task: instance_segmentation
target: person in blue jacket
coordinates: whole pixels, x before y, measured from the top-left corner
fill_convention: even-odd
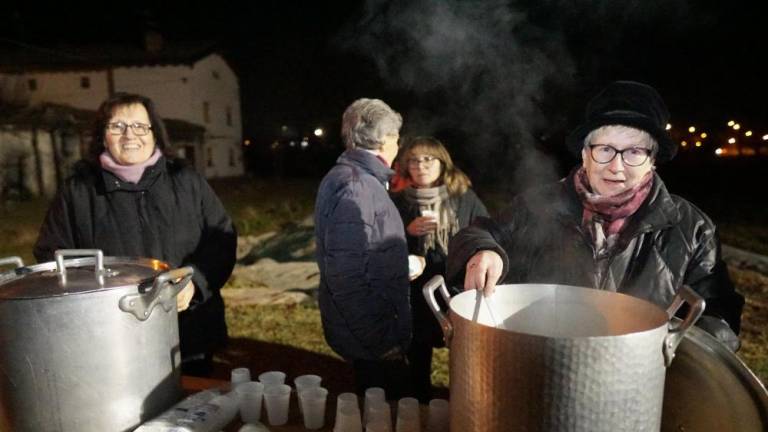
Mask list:
[[[325,338],[330,347],[351,364],[354,370],[356,390],[360,395],[369,387],[383,387],[391,400],[409,394],[408,366],[405,358],[411,338],[411,319],[408,271],[408,253],[404,227],[398,211],[388,195],[387,186],[393,172],[390,167],[397,154],[402,117],[381,100],[364,98],[354,101],[343,113],[341,133],[347,148],[320,184],[316,200],[315,217],[316,255],[320,271],[319,304]]]

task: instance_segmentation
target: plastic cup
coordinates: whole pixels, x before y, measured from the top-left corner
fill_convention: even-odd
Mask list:
[[[428,418],[427,431],[432,432],[440,432],[448,430],[450,421],[449,414],[449,402],[444,399],[432,399],[429,403],[429,413]]]
[[[243,368],[236,368],[231,370],[231,388],[235,389],[237,386],[239,384],[251,381],[251,377],[250,370],[247,368],[241,367]]]
[[[291,387],[284,384],[278,384],[280,385],[265,386],[263,396],[266,407],[268,423],[271,425],[276,426],[287,424],[290,403]]]
[[[417,399],[408,397],[409,398],[403,398],[398,401],[396,428],[396,432],[420,432],[421,427],[420,422],[419,403]]]
[[[354,406],[346,404],[338,410],[335,423],[334,432],[362,432],[362,424],[359,409],[356,404]]]
[[[367,428],[369,423],[383,423],[387,426],[388,430],[391,430],[392,424],[391,409],[389,403],[385,401],[373,401],[371,404],[369,414],[366,423]]]
[[[365,394],[363,416],[363,424],[367,423],[369,413],[372,402],[385,402],[386,400],[385,389],[378,387],[372,387],[365,390]]]
[[[308,374],[299,376],[294,379],[294,383],[297,393],[299,393],[305,389],[320,387],[321,385],[322,378],[317,375]]]
[[[324,426],[325,418],[326,405],[328,390],[321,387],[313,387],[301,391],[298,395],[300,403],[303,408],[302,414],[305,428],[310,430],[319,429]]]
[[[383,421],[372,421],[367,424],[365,431],[368,432],[391,432],[391,424]]]
[[[250,381],[238,385],[235,389],[235,393],[238,397],[240,414],[241,418],[244,423],[257,423],[260,419],[262,402],[264,387],[263,383]]]
[[[337,396],[336,411],[336,418],[338,418],[340,414],[340,410],[345,407],[353,408],[358,411],[358,417],[359,415],[359,408],[357,396],[355,393],[348,392],[342,393]]]
[[[278,371],[269,371],[263,373],[258,376],[258,381],[262,383],[266,386],[280,385],[284,384],[286,376],[284,372]]]

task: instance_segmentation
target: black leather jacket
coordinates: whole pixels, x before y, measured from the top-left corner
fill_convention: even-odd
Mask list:
[[[532,190],[516,197],[509,208],[498,221],[482,218],[456,235],[450,243],[447,276],[450,283],[462,284],[466,261],[479,250],[494,250],[500,254],[504,263],[503,283],[552,283],[585,286],[628,294],[648,300],[666,309],[681,286],[687,284],[706,300],[705,315],[725,320],[734,332],[738,334],[744,299],[734,289],[721,256],[720,244],[715,225],[701,210],[682,198],[669,194],[662,180],[655,173],[654,184],[646,201],[628,221],[617,242],[617,246],[609,256],[596,260],[590,236],[582,227],[582,206],[573,186],[572,175],[556,184]]]

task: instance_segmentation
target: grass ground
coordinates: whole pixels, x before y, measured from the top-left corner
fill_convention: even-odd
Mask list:
[[[227,318],[232,338],[230,346],[219,358],[218,376],[227,376],[230,365],[249,365],[254,371],[280,368],[293,375],[314,371],[326,377],[339,377],[326,383],[333,392],[351,388],[349,367],[336,356],[324,342],[318,309],[312,306],[276,305],[272,306],[246,306],[228,309]],[[274,230],[296,222],[311,214],[317,181],[309,180],[284,180],[278,184],[273,181],[257,179],[253,180],[231,180],[215,182],[214,187],[235,221],[241,235],[252,235]],[[764,382],[768,382],[768,276],[754,272],[731,269],[731,274],[738,289],[747,299],[744,315],[742,336],[743,346],[739,355]],[[31,250],[47,206],[46,200],[35,200],[19,203],[9,203],[0,208],[0,256],[21,255],[27,263],[34,263]],[[726,218],[727,222],[720,225],[722,237],[728,244],[768,255],[768,223],[759,223],[752,211],[748,223],[734,222],[735,218]],[[447,386],[447,349],[436,350],[433,380],[438,386]]]

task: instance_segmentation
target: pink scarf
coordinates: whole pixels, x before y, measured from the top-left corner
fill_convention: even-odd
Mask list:
[[[602,250],[605,246],[610,247],[617,236],[621,231],[629,217],[634,214],[647,197],[653,183],[653,171],[647,173],[636,186],[632,188],[613,196],[603,196],[593,193],[584,167],[580,167],[574,175],[574,187],[583,205],[582,225],[588,230],[597,249]]]
[[[131,183],[137,184],[141,178],[146,168],[157,163],[162,154],[156,147],[153,153],[145,162],[131,165],[122,165],[116,162],[109,152],[105,151],[100,154],[99,159],[102,168],[112,173],[124,181]]]

